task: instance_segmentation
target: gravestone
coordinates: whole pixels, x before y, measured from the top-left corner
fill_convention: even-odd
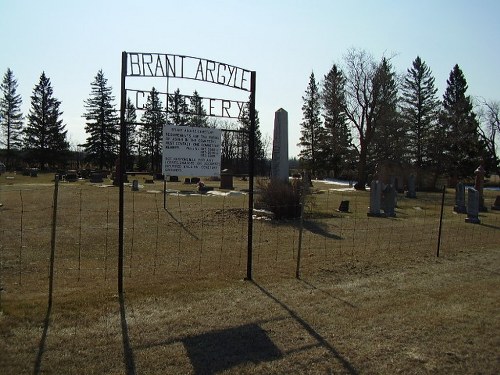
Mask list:
[[[454,212],[461,213],[466,213],[467,209],[465,203],[465,187],[463,183],[462,182],[458,182],[456,186],[455,195],[455,201]]]
[[[341,202],[337,211],[342,212],[349,212],[349,202],[350,201],[346,200],[341,201]]]
[[[371,216],[377,217],[384,216],[380,211],[381,205],[381,182],[377,180],[372,180],[370,188],[370,202],[369,211],[366,215]]]
[[[103,183],[103,178],[102,173],[96,172],[90,174],[90,183]]]
[[[169,176],[169,182],[179,182],[179,180],[178,176]]]
[[[227,169],[226,169],[221,172],[220,185],[220,189],[234,190],[233,179],[233,175],[231,171]]]
[[[132,189],[130,190],[135,191],[139,191],[139,185],[138,180],[133,180],[132,183]]]
[[[491,207],[492,210],[500,210],[500,195],[497,195],[494,203]]]
[[[275,112],[274,128],[272,156],[271,173],[271,179],[278,179],[287,182],[289,178],[288,142],[288,113],[283,109],[281,108]]]
[[[383,209],[386,216],[390,217],[394,217],[396,216],[395,212],[397,192],[395,187],[391,184],[388,184],[383,191],[382,202]]]
[[[76,170],[68,170],[65,176],[65,180],[68,182],[76,182],[78,179],[78,175]]]
[[[475,177],[475,188],[478,192],[479,196],[479,211],[484,212],[488,211],[484,204],[484,196],[483,192],[485,171],[483,166],[481,165],[474,171]]]
[[[476,189],[472,188],[468,188],[467,191],[468,198],[467,203],[467,216],[464,222],[477,224],[481,222],[480,221],[478,216],[479,212],[479,193]]]
[[[415,199],[416,197],[416,179],[414,174],[411,174],[408,178],[408,190],[406,194],[407,199],[408,198]]]

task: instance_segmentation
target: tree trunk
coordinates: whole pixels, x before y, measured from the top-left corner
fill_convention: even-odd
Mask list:
[[[366,145],[363,141],[360,145],[360,150],[358,166],[358,180],[354,187],[355,187],[356,190],[365,190],[366,188],[366,164],[367,154]]]

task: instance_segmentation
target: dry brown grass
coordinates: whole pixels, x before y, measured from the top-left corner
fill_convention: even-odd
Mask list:
[[[192,374],[387,373],[496,374],[500,369],[500,288],[500,213],[491,211],[481,215],[482,225],[464,224],[464,216],[452,213],[453,193],[447,194],[440,258],[436,257],[440,194],[418,193],[418,200],[400,199],[396,219],[367,218],[368,193],[331,191],[329,185],[315,184],[315,203],[305,217],[300,281],[294,278],[297,252],[298,222],[254,221],[254,282],[244,281],[246,266],[246,197],[168,196],[168,211],[163,210],[163,195],[154,193],[126,191],[125,300],[121,305],[117,293],[117,188],[98,188],[87,183],[60,184],[53,304],[47,315],[52,190],[51,176],[40,176],[32,186],[30,177],[0,181],[1,275],[0,374],[40,373],[63,374]],[[338,213],[334,210],[343,199],[350,199],[350,213]],[[170,184],[166,187],[187,190],[187,186]],[[495,194],[488,193],[486,204],[491,205]],[[163,188],[157,182],[150,190]]]

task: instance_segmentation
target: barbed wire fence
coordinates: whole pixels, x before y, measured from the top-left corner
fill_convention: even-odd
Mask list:
[[[300,272],[337,272],[354,267],[377,267],[436,256],[441,198],[440,193],[427,193],[416,199],[399,198],[395,218],[369,218],[366,197],[345,189],[335,190],[328,189],[313,194],[313,202],[306,206],[302,220],[273,220],[266,212],[254,211],[253,264],[255,277],[277,276],[292,277],[297,266],[299,245],[301,249]],[[225,278],[244,278],[246,265],[247,217],[248,196],[241,193],[214,195],[180,191],[169,193],[164,210],[162,190],[154,190],[157,186],[136,191],[127,188],[125,203],[125,248],[124,261],[126,282],[159,283],[174,279]],[[61,184],[58,191],[57,220],[57,234],[55,239],[54,270],[58,286],[84,286],[115,283],[117,270],[118,223],[117,189],[113,187]],[[10,186],[2,188],[0,278],[0,288],[7,290],[45,290],[50,268],[53,199],[54,185]],[[500,212],[492,211],[481,214],[481,225],[465,223],[463,215],[453,213],[454,196],[448,192],[444,206],[445,215],[441,233],[441,254],[447,257],[465,250],[492,247],[500,243]],[[350,201],[349,211],[343,213],[334,208],[345,199]],[[302,229],[301,243],[298,235]]]

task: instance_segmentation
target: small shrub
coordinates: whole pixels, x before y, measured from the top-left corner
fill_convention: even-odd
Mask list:
[[[300,207],[302,191],[302,180],[295,179],[291,182],[287,182],[279,180],[257,180],[257,186],[259,190],[259,194],[256,199],[256,203],[273,213],[276,219],[293,218],[299,218],[301,210]]]

